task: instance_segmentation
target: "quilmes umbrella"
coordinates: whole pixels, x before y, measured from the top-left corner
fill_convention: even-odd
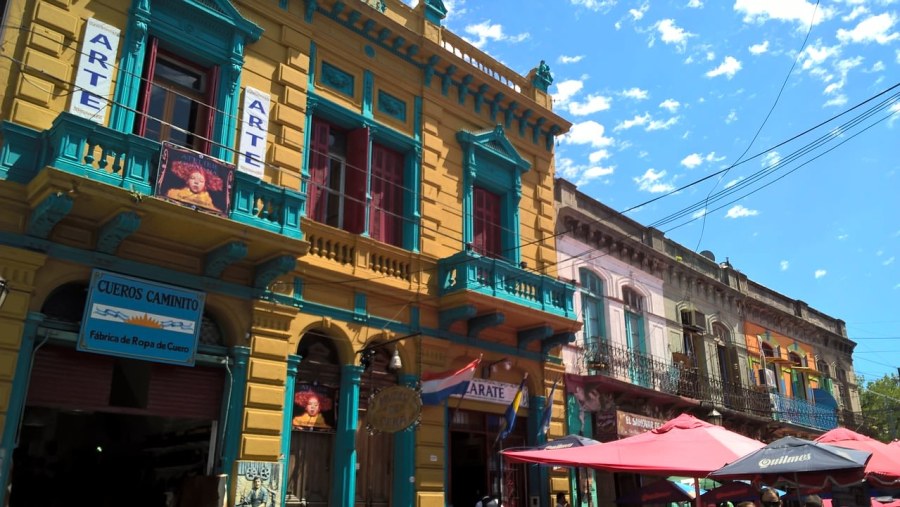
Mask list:
[[[877,487],[881,486],[894,487],[900,486],[900,449],[892,449],[889,445],[845,428],[837,428],[827,432],[816,438],[816,442],[847,448],[871,452],[872,456],[866,465],[865,470],[866,478],[871,485]]]
[[[651,504],[676,502],[693,501],[695,496],[693,492],[693,487],[685,484],[674,482],[666,479],[658,481],[627,494],[616,500],[616,503],[624,505]]]
[[[716,488],[707,491],[700,496],[700,503],[703,505],[716,504],[728,501],[735,503],[743,501],[753,501],[759,499],[759,489],[748,481],[737,481],[724,484]],[[777,490],[775,491],[781,496],[786,492]]]
[[[783,437],[709,474],[709,477],[719,480],[736,479],[745,479],[756,480],[770,484],[783,481],[804,488],[824,488],[831,484],[847,485],[859,482],[862,478],[865,465],[871,456],[870,452],[844,448],[793,437]]]
[[[600,442],[580,435],[569,434],[565,436],[554,439],[532,448],[537,450],[552,449],[562,449],[574,447],[581,447],[600,444]]]

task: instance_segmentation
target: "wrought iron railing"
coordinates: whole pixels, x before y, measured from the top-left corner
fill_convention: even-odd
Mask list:
[[[696,368],[687,367],[645,354],[601,340],[601,341],[586,344],[585,349],[588,367],[600,374],[643,387],[670,394],[703,401],[707,401],[745,413],[765,417],[771,417],[771,402],[767,393],[747,388],[738,383],[728,382],[699,373]]]
[[[566,317],[575,317],[573,300],[574,288],[572,284],[516,266],[507,261],[483,256],[471,251],[464,251],[438,261],[439,292],[441,296],[465,290],[477,292],[512,302],[531,308]]]
[[[773,419],[780,421],[822,430],[829,430],[837,427],[838,419],[835,411],[819,407],[805,400],[788,397],[778,393],[770,393],[773,409]]]

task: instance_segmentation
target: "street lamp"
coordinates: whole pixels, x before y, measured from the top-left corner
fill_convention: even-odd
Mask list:
[[[0,308],[2,308],[5,302],[10,290],[8,281],[4,278],[0,276]]]
[[[722,414],[714,408],[709,412],[707,418],[709,423],[714,425],[721,426],[723,418]]]
[[[489,363],[483,366],[482,371],[482,378],[490,378],[491,375],[496,372],[499,367],[501,367],[508,372],[512,367],[512,362],[506,357],[497,360]]]

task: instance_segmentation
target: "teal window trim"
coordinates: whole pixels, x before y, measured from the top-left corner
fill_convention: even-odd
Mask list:
[[[586,268],[581,268],[579,272],[580,282],[582,289],[582,312],[584,324],[584,337],[585,345],[595,344],[607,339],[606,332],[603,281],[595,274]]]
[[[305,145],[310,146],[312,131],[311,127],[313,117],[321,119],[341,128],[350,130],[358,128],[368,127],[370,131],[370,138],[367,185],[367,201],[371,201],[371,143],[374,142],[403,154],[404,160],[403,207],[405,219],[402,226],[402,247],[407,250],[418,252],[419,248],[421,164],[421,141],[381,124],[377,124],[371,119],[363,115],[346,109],[310,91],[308,97],[307,112],[307,127],[305,137]],[[304,195],[308,195],[309,167],[310,160],[308,154],[304,156],[303,177]],[[368,236],[369,218],[369,208],[367,205],[363,235]],[[307,216],[305,208],[302,216]]]
[[[263,32],[262,28],[242,16],[227,0],[170,2],[155,3],[151,11],[149,0],[134,0],[130,9],[126,33],[119,60],[119,69],[110,118],[110,128],[125,133],[132,133],[137,111],[147,48],[150,37],[157,37],[162,45],[177,48],[178,55],[200,64],[218,67],[216,107],[210,155],[229,162],[233,160],[240,90],[239,85],[243,64],[243,55],[245,44],[259,40]],[[184,19],[199,20],[191,25],[192,30],[184,30]]]
[[[501,247],[503,258],[515,264],[519,263],[521,257],[519,207],[522,194],[521,183],[521,175],[530,169],[530,163],[521,156],[506,136],[502,125],[498,125],[492,130],[477,132],[461,131],[457,133],[457,138],[463,149],[463,246],[473,243],[474,233],[473,215],[474,211],[474,186],[485,188],[501,197]]]
[[[637,353],[646,354],[646,345],[643,315],[625,310],[625,324],[628,348]],[[637,343],[634,342],[636,337]]]

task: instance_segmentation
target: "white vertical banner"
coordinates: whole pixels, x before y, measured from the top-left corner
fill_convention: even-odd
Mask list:
[[[244,98],[241,125],[241,131],[237,167],[238,171],[262,178],[265,166],[267,133],[270,111],[270,95],[247,86],[244,91]]]
[[[105,120],[109,102],[113,71],[118,61],[119,29],[91,17],[86,22],[77,71],[75,78],[75,88],[69,108],[69,113],[103,124]]]

